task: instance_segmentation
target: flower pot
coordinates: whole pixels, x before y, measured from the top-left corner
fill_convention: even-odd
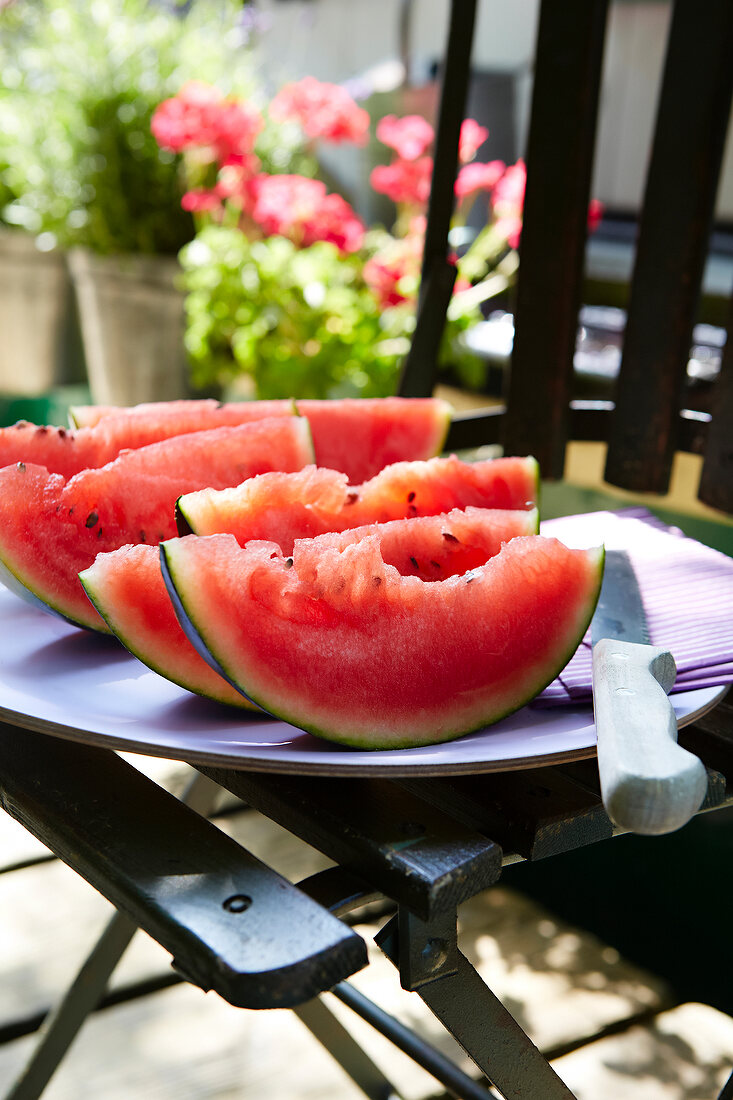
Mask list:
[[[100,256],[83,249],[73,249],[69,254],[69,265],[76,293],[92,402],[99,404],[131,405],[142,402],[172,400],[188,395],[187,365],[184,347],[184,296],[175,283],[180,268],[176,260],[168,257],[135,255]]]
[[[38,249],[32,235],[16,230],[1,230],[0,235],[0,387],[0,392],[14,395],[35,396],[43,394],[65,379],[64,350],[67,318],[69,314],[70,284],[64,256],[56,251],[44,252]]]

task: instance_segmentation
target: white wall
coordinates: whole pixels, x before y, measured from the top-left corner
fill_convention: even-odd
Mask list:
[[[258,6],[269,26],[265,46],[275,83],[280,79],[292,79],[310,73],[324,80],[343,81],[387,59],[399,57],[399,1],[393,0],[259,0]],[[483,67],[513,70],[526,66],[531,58],[539,0],[480,0],[474,44],[474,63]],[[412,49],[418,71],[441,55],[445,43],[449,9],[448,0],[414,0],[412,7]]]
[[[641,199],[670,19],[670,4],[646,0],[646,2],[611,4],[599,116],[599,129],[594,178],[594,193],[611,206],[635,210]],[[718,199],[718,216],[733,220],[733,143],[730,127]]]

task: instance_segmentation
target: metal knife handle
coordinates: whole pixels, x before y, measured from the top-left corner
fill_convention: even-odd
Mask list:
[[[635,833],[653,835],[671,832],[683,826],[698,810],[706,794],[707,774],[702,761],[677,744],[677,724],[674,711],[667,694],[674,682],[677,669],[670,651],[648,645],[602,638],[593,648],[593,682],[598,761],[602,797],[607,812],[617,826]]]

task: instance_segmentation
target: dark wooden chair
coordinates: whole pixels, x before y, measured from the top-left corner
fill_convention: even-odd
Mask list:
[[[593,761],[507,773],[409,780],[312,778],[202,766],[185,803],[175,799],[112,752],[5,725],[0,728],[0,799],[4,808],[111,901],[119,910],[61,1007],[44,1024],[38,1056],[6,1096],[15,1100],[37,1097],[76,1030],[104,992],[106,981],[136,925],[145,929],[169,951],[181,976],[238,1007],[293,1007],[370,1097],[388,1097],[392,1087],[315,999],[327,989],[388,1036],[460,1098],[488,1097],[487,1087],[464,1073],[354,990],[346,979],[367,963],[364,942],[344,918],[374,898],[386,899],[391,911],[377,942],[398,969],[402,986],[419,994],[502,1096],[535,1100],[570,1098],[569,1090],[460,952],[456,929],[457,906],[498,881],[505,863],[554,857],[610,838],[615,830],[603,808]],[[508,453],[534,453],[547,479],[561,479],[567,440],[608,440],[607,480],[630,489],[664,491],[674,451],[686,448],[705,455],[700,496],[717,509],[733,511],[733,351],[727,347],[711,415],[679,408],[731,99],[733,10],[728,0],[676,0],[639,236],[620,378],[613,402],[582,404],[570,400],[607,1],[603,0],[543,0],[539,26],[514,348],[506,407],[456,417],[449,436],[452,449],[500,442]],[[454,277],[446,243],[475,12],[474,0],[453,0],[417,328],[402,380],[404,395],[428,394],[434,386],[436,353]],[[212,788],[229,791],[329,856],[337,866],[295,886],[288,884],[205,818]],[[708,766],[707,811],[733,803],[733,707],[724,702],[680,736]],[[722,520],[703,527],[711,543],[724,547],[731,532]],[[580,511],[589,503],[581,492],[574,503]],[[720,1096],[733,1096],[733,1077]]]

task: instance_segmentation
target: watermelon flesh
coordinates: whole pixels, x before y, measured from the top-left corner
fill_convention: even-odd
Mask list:
[[[378,536],[382,562],[396,569],[402,576],[413,576],[427,582],[463,574],[483,564],[513,538],[539,533],[539,514],[537,509],[517,510],[468,508],[455,509],[446,514],[371,524],[339,532],[326,533],[314,540],[298,540],[300,578],[309,584],[313,594],[321,591],[318,576],[320,556],[326,549],[340,552],[371,535]]]
[[[192,412],[196,415],[201,413],[205,414],[212,409],[219,408],[221,403],[213,399],[182,399],[167,401],[142,403],[132,406],[102,405],[78,405],[70,407],[69,416],[74,427],[78,429],[97,426],[101,420],[115,417],[135,415],[145,418]],[[262,405],[277,406],[284,403],[280,401],[264,401]],[[258,403],[251,402],[253,408]],[[292,406],[292,402],[287,403]]]
[[[104,467],[83,471],[69,480],[27,462],[0,469],[0,562],[4,579],[19,593],[28,591],[50,609],[77,625],[108,632],[109,628],[88,600],[77,574],[92,564],[98,552],[107,552],[129,543],[156,543],[175,534],[175,501],[181,493],[206,485],[233,486],[247,477],[276,468],[295,470],[314,460],[307,420],[291,417],[257,421],[250,424],[181,436],[125,453]]]
[[[294,540],[373,523],[441,513],[468,506],[505,509],[525,509],[535,506],[538,493],[538,465],[533,458],[499,458],[470,464],[453,457],[392,464],[362,485],[349,486],[345,475],[330,469],[307,467],[295,473],[266,473],[239,486],[222,490],[206,489],[181,497],[176,505],[179,534],[233,533],[242,546],[251,539],[267,539],[277,542],[285,554],[291,553]]]
[[[401,748],[450,740],[494,722],[528,702],[557,675],[577,647],[590,621],[602,581],[603,550],[571,550],[556,540],[534,535],[512,538],[494,556],[467,572],[432,581],[402,573],[384,558],[379,530],[370,529],[361,540],[349,532],[296,541],[292,555],[285,556],[275,542],[255,541],[242,548],[233,535],[189,536],[164,542],[161,547],[162,569],[184,628],[232,683],[270,713],[326,739],[360,748]],[[453,516],[433,525],[431,538],[412,555],[418,559],[443,553]],[[481,509],[463,520],[481,527]],[[414,527],[425,522],[415,518],[403,522]]]
[[[120,415],[101,418],[98,424],[76,430],[47,426],[39,426],[23,421],[0,429],[0,468],[21,461],[44,466],[50,471],[69,478],[85,469],[102,467],[112,461],[125,449],[136,449],[178,435],[276,417],[291,417],[295,414],[292,402],[278,401],[237,405],[238,417],[220,415],[218,403],[214,400],[194,404],[193,408],[186,402],[173,402],[171,410],[133,417]]]
[[[449,404],[439,399],[390,397],[370,399],[344,399],[337,402],[320,400],[297,400],[296,404],[299,414],[307,417],[311,424],[317,465],[346,472],[351,483],[358,484],[373,477],[384,467],[403,460],[422,460],[435,456],[442,450],[449,428],[452,410]]]
[[[115,406],[75,406],[71,416],[80,427],[81,445],[88,446],[84,432],[96,431],[102,439],[104,426],[115,439],[129,431],[133,437],[159,432],[155,438],[236,423],[267,415],[292,415],[294,411],[310,420],[317,465],[344,471],[351,482],[358,483],[374,476],[383,467],[396,461],[426,459],[439,453],[443,446],[450,422],[451,407],[439,398],[389,398],[218,403],[209,399],[145,404],[126,409]],[[38,461],[32,454],[14,453],[7,461],[27,460]],[[0,465],[3,461],[2,437],[0,433]],[[130,441],[123,446],[141,445]],[[43,461],[51,470],[56,468]]]
[[[133,655],[154,671],[187,690],[226,704],[254,710],[259,710],[208,665],[192,646],[178,622],[161,573],[158,547],[140,544],[124,546],[111,552],[98,554],[93,564],[80,574],[80,580],[89,598],[110,629]]]
[[[92,565],[79,575],[88,596],[109,627],[131,653],[159,674],[191,691],[219,702],[258,709],[216,672],[198,653],[186,636],[177,619],[161,573],[158,548],[147,545],[134,545],[98,555]],[[469,508],[466,513],[458,512],[448,517],[430,517],[415,528],[400,520],[380,528],[383,557],[401,571],[409,570],[428,579],[463,572],[498,552],[503,542],[518,535],[536,532],[538,519],[536,511],[486,511],[481,527],[472,519]],[[333,536],[333,545],[344,545],[364,537],[365,529]],[[435,537],[439,527],[441,536],[449,524],[451,538]],[[441,545],[431,558],[427,554],[438,540]]]

